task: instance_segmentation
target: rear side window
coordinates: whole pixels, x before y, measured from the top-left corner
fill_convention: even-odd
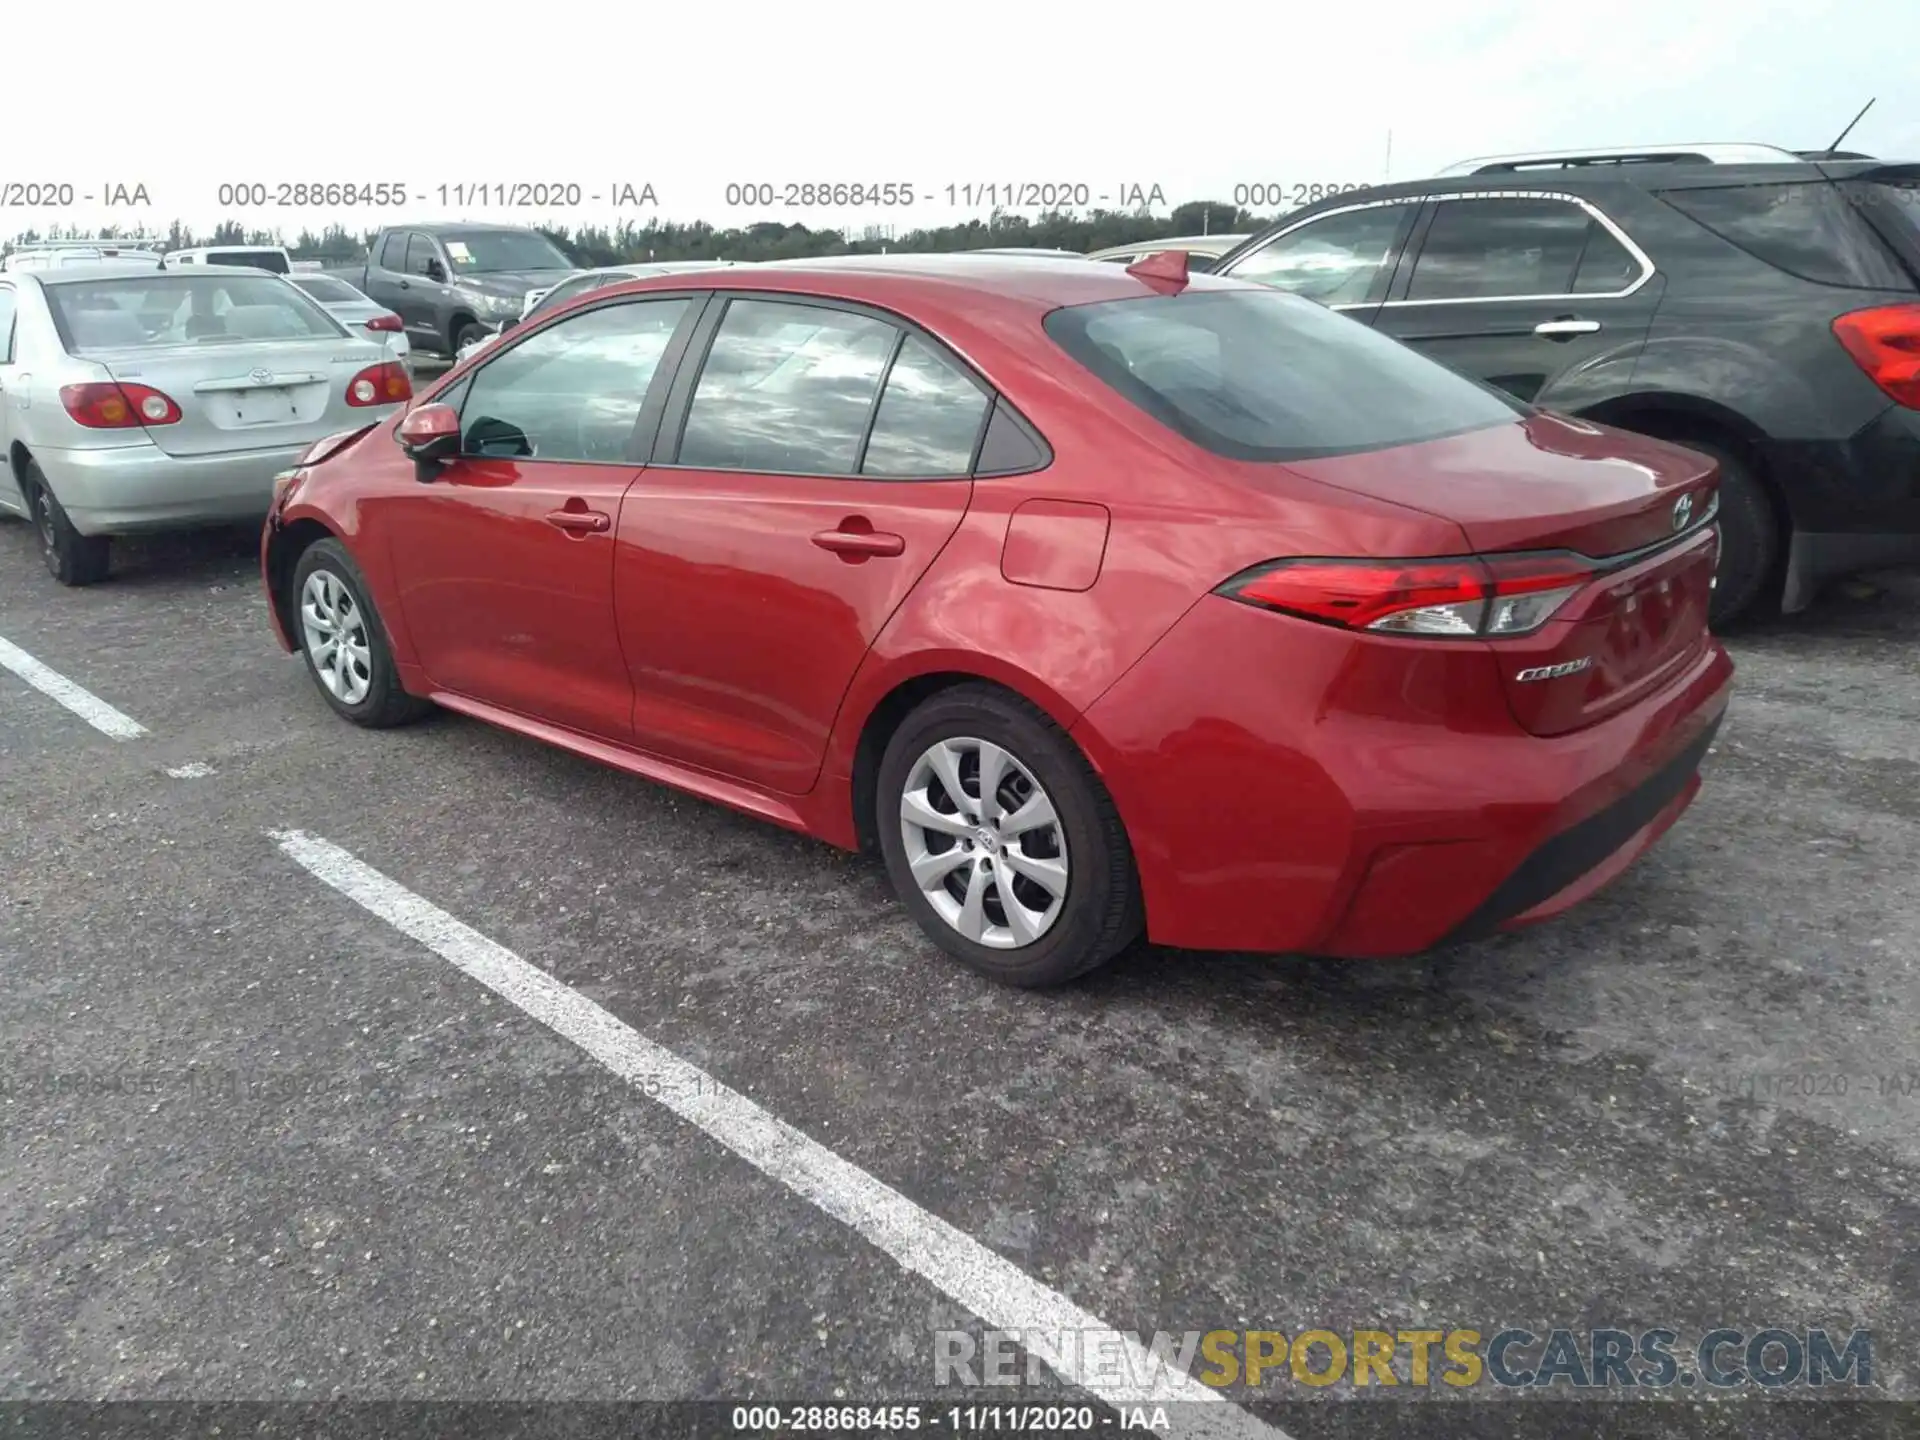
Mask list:
[[[1661,198],[1726,241],[1788,274],[1819,284],[1844,287],[1914,292],[1915,280],[1859,213],[1857,207],[1837,186],[1821,181],[1662,191]]]
[[[692,398],[676,461],[686,467],[781,474],[851,476],[858,473],[862,444],[885,369],[901,333],[893,326],[863,315],[811,305],[753,300],[732,300],[715,335]]]
[[[405,260],[406,236],[401,232],[388,232],[383,240],[378,261],[379,267],[391,270],[404,270]]]
[[[1599,228],[1585,210],[1564,200],[1516,198],[1441,201],[1417,259],[1406,299],[1413,301],[1567,295],[1593,230]]]
[[[14,290],[9,286],[0,286],[0,363],[12,363],[16,305]]]
[[[861,475],[883,478],[922,478],[963,477],[969,473],[990,403],[989,396],[924,340],[911,335],[905,339],[887,377],[861,466]]]
[[[1524,409],[1365,325],[1295,296],[1267,290],[1188,291],[1181,294],[1063,308],[1048,315],[1044,327],[1062,348],[1132,403],[1191,441],[1229,459],[1288,461],[1407,445],[1513,421]]]

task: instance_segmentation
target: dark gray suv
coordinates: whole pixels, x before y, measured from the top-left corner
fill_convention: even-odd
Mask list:
[[[1724,552],[1713,613],[1723,622],[1764,603],[1802,609],[1823,580],[1873,567],[1920,560],[1920,166],[1857,158],[1816,158],[1756,145],[1486,158],[1453,167],[1439,177],[1345,194],[1296,211],[1226,255],[1215,270],[1304,293],[1400,339],[1459,371],[1539,407],[1683,443],[1720,461]]]

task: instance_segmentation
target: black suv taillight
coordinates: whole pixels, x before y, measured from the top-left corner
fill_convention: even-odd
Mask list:
[[[1906,303],[1851,312],[1838,317],[1831,323],[1834,334],[1846,351],[1884,393],[1903,406],[1920,410],[1920,304]]]

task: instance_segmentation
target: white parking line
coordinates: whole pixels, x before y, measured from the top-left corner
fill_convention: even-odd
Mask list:
[[[146,728],[112,706],[4,639],[0,637],[0,665],[113,739],[129,740],[148,734]]]
[[[1113,1329],[989,1249],[663,1047],[645,1038],[605,1009],[323,838],[297,831],[272,832],[283,852],[324,882],[538,1020],[689,1123],[858,1234],[996,1329],[1027,1335],[1075,1333],[1079,1343],[1042,1356],[1055,1373],[1113,1406],[1179,1405],[1161,1433],[1252,1440],[1288,1440],[1284,1433],[1228,1402],[1216,1391],[1158,1361],[1133,1337]],[[1081,1363],[1087,1356],[1112,1357],[1117,1349],[1125,1364],[1106,1361],[1096,1371]]]

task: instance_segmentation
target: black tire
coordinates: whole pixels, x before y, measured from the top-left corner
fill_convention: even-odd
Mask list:
[[[1714,444],[1689,439],[1677,442],[1715,459],[1720,464],[1719,509],[1721,551],[1710,610],[1710,623],[1717,629],[1754,614],[1769,597],[1769,590],[1777,585],[1781,558],[1781,528],[1769,494],[1737,455]]]
[[[463,348],[467,345],[482,338],[491,332],[489,328],[475,321],[465,321],[456,325],[453,331],[449,359],[457,361]]]
[[[365,728],[387,728],[413,722],[432,710],[431,702],[408,694],[401,687],[388,638],[365,580],[345,548],[335,539],[321,539],[302,552],[294,568],[286,603],[295,638],[307,670],[323,698],[338,715]],[[321,678],[321,664],[315,658],[315,639],[304,618],[304,596],[310,579],[321,572],[349,596],[361,623],[367,655],[365,693],[349,700],[353,688],[343,684],[339,694]]]
[[[43,560],[53,578],[64,587],[84,587],[104,581],[109,573],[111,544],[107,537],[84,536],[75,529],[35,462],[27,461],[22,486],[30,517],[36,531]]]
[[[879,766],[875,822],[889,877],[898,896],[936,945],[974,970],[1003,983],[1030,989],[1059,985],[1095,969],[1127,948],[1143,930],[1143,911],[1130,843],[1114,804],[1086,759],[1063,730],[1042,712],[1001,688],[981,683],[961,685],[938,693],[911,712],[891,737]],[[1050,926],[1033,941],[1015,948],[996,948],[965,936],[936,910],[913,877],[900,816],[904,793],[919,759],[938,741],[963,738],[987,742],[1008,752],[1051,798],[1068,859],[1065,892]],[[996,894],[989,903],[1006,919],[1005,906]],[[960,872],[983,863],[978,855],[958,868]]]

